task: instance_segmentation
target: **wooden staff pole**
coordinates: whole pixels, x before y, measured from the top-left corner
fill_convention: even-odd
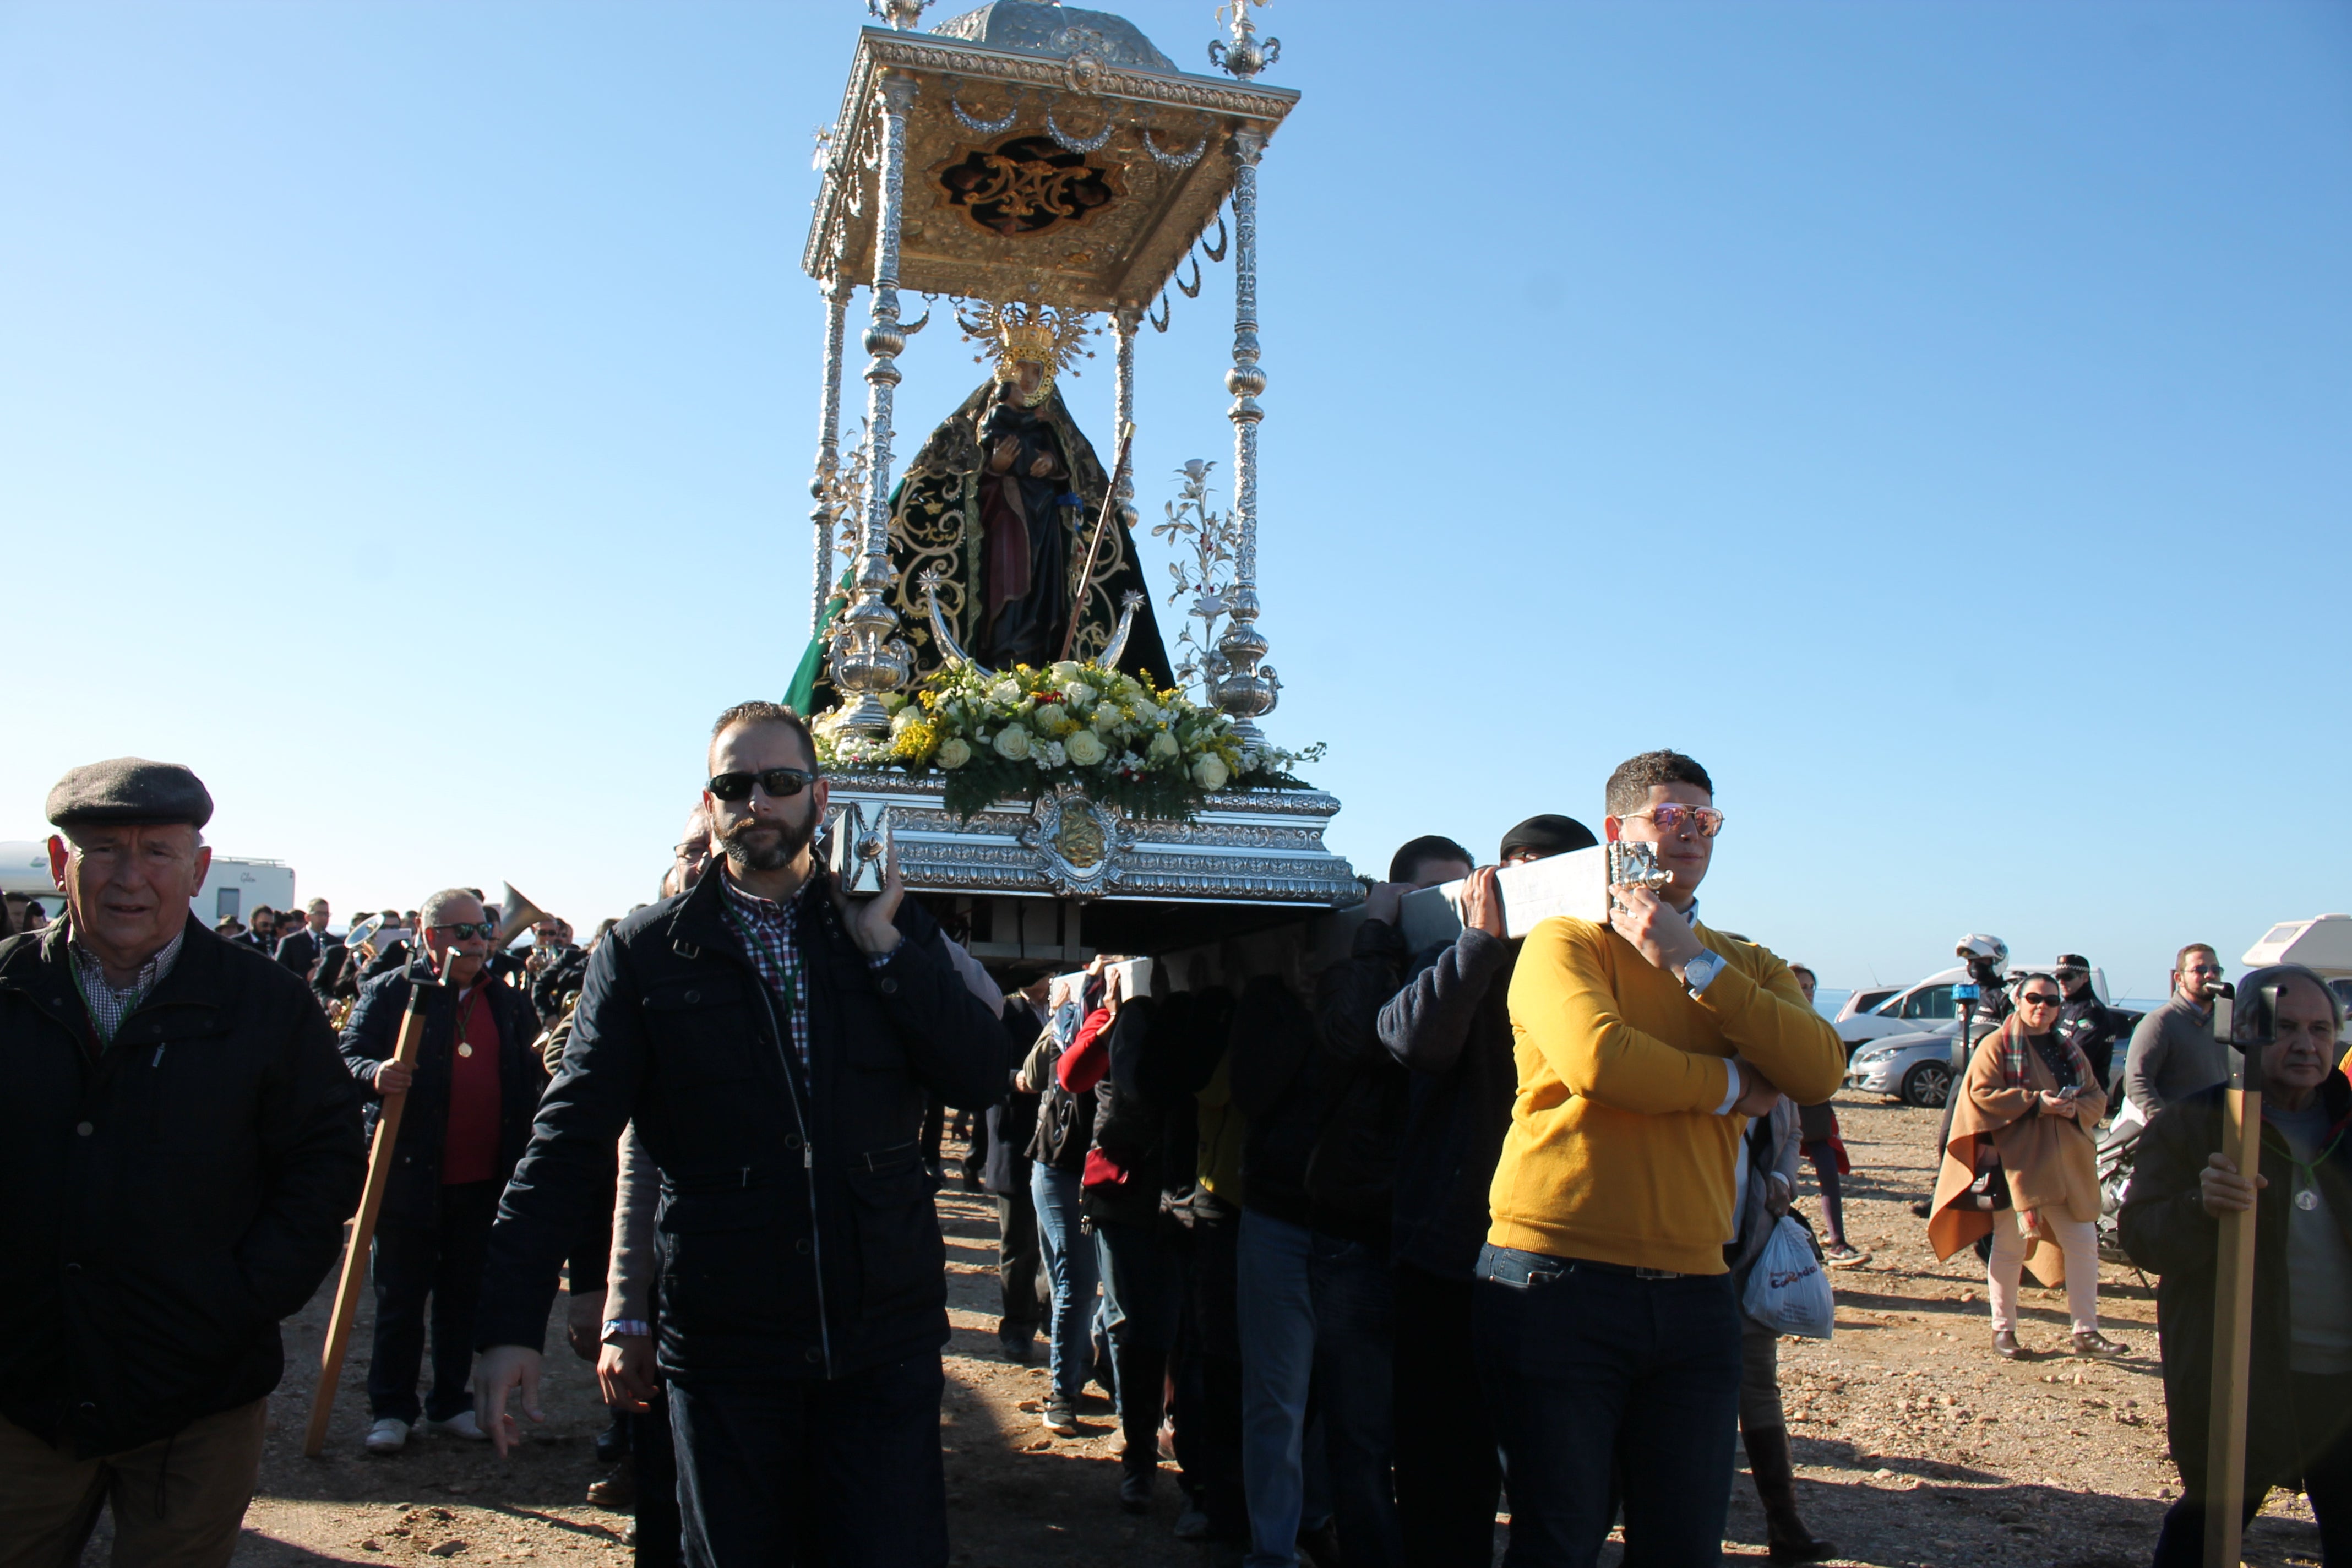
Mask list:
[[[2220,1215],[2206,1489],[2205,1568],[2239,1568],[2242,1558],[2253,1282],[2255,1270],[2256,1210],[2251,1207]],[[2264,987],[2252,1038],[2245,1043],[2226,1092],[2221,1150],[2250,1182],[2260,1173],[2263,1047],[2273,1033],[2275,987]],[[2226,1047],[2233,1033],[2233,996],[2223,987],[2213,998],[2213,1033]]]
[[[1091,579],[1102,540],[1117,506],[1120,479],[1128,466],[1130,445],[1135,427],[1131,422],[1121,426],[1107,495],[1091,538],[1078,582],[1076,605],[1058,657],[1065,660],[1070,658],[1082,625],[1087,603],[1091,594]]]
[[[304,1443],[304,1456],[314,1459],[321,1456],[355,1316],[359,1292],[367,1274],[368,1250],[387,1184],[392,1155],[404,1107],[406,1090],[383,1095],[359,1209],[354,1219],[338,1285]],[[418,983],[412,984],[391,1062],[413,1071],[418,1058],[430,996],[442,988],[436,984]]]

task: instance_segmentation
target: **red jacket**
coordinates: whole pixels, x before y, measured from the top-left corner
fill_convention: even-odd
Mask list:
[[[1110,1011],[1098,1006],[1087,1016],[1071,1048],[1061,1055],[1055,1070],[1062,1089],[1075,1096],[1094,1092],[1108,1072],[1110,1063],[1109,1044]],[[1082,1177],[1082,1187],[1104,1184],[1125,1184],[1131,1173],[1113,1162],[1098,1147],[1088,1150]]]

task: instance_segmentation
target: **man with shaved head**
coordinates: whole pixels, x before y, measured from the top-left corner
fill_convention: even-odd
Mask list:
[[[946,1338],[944,1248],[918,1140],[927,1094],[978,1108],[1003,1095],[1009,1047],[995,1011],[969,990],[936,923],[905,891],[893,862],[879,895],[853,903],[812,851],[828,799],[806,723],[789,706],[751,700],[719,716],[703,765],[714,859],[694,888],[629,915],[594,950],[562,1070],[542,1099],[532,1142],[502,1202],[478,1332],[478,1405],[502,1453],[516,1435],[506,1405],[516,1388],[533,1420],[545,1327],[563,1253],[602,1197],[601,1171],[627,1123],[658,1171],[663,1257],[655,1323],[606,1326],[656,1331],[658,1371],[667,1382],[689,1563],[823,1562],[839,1568],[939,1568],[948,1558],[940,1415]]]

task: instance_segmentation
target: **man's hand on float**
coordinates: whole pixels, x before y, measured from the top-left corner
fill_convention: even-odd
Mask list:
[[[1486,867],[1474,870],[1464,888],[1461,907],[1461,919],[1465,929],[1476,930],[1499,940],[1506,935],[1502,898],[1496,881],[1497,868]]]
[[[478,1359],[473,1381],[476,1417],[501,1458],[507,1458],[520,1438],[520,1427],[507,1409],[509,1394],[520,1389],[522,1412],[535,1424],[545,1421],[538,1401],[542,1359],[541,1352],[520,1345],[499,1345],[481,1352]]]
[[[887,849],[882,891],[853,906],[837,880],[832,884],[833,895],[853,938],[862,951],[870,957],[883,957],[894,952],[904,937],[895,925],[895,916],[905,895],[895,840]]]
[[[1611,888],[1611,927],[1656,968],[1681,977],[1684,965],[1705,951],[1686,918],[1648,889],[1628,884]]]
[[[604,1342],[596,1363],[596,1374],[603,1400],[607,1405],[636,1412],[646,1412],[658,1391],[653,1342],[649,1336],[620,1334]]]
[[[1397,921],[1402,896],[1412,889],[1409,884],[1402,882],[1381,882],[1372,886],[1367,894],[1366,913],[1368,919],[1393,925]]]

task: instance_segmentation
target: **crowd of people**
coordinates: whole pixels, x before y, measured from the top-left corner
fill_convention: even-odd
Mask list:
[[[277,1323],[307,1302],[336,1259],[386,1100],[404,1104],[373,1243],[365,1449],[396,1455],[418,1426],[509,1450],[534,1419],[552,1309],[614,1414],[597,1500],[635,1508],[640,1563],[944,1564],[950,1552],[939,1426],[948,1326],[937,1152],[943,1107],[971,1116],[973,1176],[998,1205],[1001,1353],[1046,1363],[1044,1427],[1075,1436],[1089,1383],[1110,1398],[1125,1454],[1114,1506],[1153,1514],[1173,1460],[1175,1533],[1248,1568],[1491,1564],[1498,1511],[1507,1511],[1509,1564],[1588,1563],[1620,1526],[1630,1562],[1713,1563],[1743,1447],[1776,1563],[1835,1556],[1803,1521],[1778,1378],[1778,1330],[1748,1311],[1752,1279],[1811,1167],[1823,1266],[1855,1265],[1837,1180],[1850,1167],[1832,1110],[1847,1057],[1803,967],[1701,918],[1697,900],[1725,824],[1706,770],[1672,751],[1632,757],[1605,781],[1601,830],[1548,813],[1507,833],[1491,864],[1437,833],[1398,848],[1341,961],[1314,975],[1232,946],[1218,964],[1098,958],[1078,974],[990,973],[889,868],[878,895],[851,899],[811,852],[828,799],[806,723],[786,706],[748,701],[719,716],[696,802],[651,902],[573,946],[567,924],[541,915],[531,941],[478,889],[454,886],[332,934],[324,900],[218,932],[190,917],[212,800],[188,769],[127,759],[73,769],[47,800],[62,920],[0,937],[0,1170],[17,1202],[0,1214],[0,1563],[68,1563],[110,1505],[120,1563],[226,1563],[259,1465],[263,1403],[283,1367]],[[2331,1563],[2352,1564],[2352,1092],[2336,1061],[2342,1004],[2307,970],[2263,970],[2239,982],[2278,1001],[2237,1037],[2264,1056],[2275,1110],[2259,1173],[2214,1154],[2229,1051],[2212,1034],[2213,950],[2183,951],[2171,999],[2123,1038],[2077,954],[2023,969],[1982,938],[1982,1030],[1965,1031],[1927,1228],[1938,1252],[1985,1252],[1995,1353],[2017,1358],[2022,1275],[2066,1287],[2073,1355],[2119,1354],[2098,1327],[2096,1135],[2118,1079],[2146,1128],[2119,1226],[2133,1258],[2156,1274],[2173,1449],[2188,1487],[2167,1521],[2157,1561],[2187,1563],[2200,1550],[2218,1214],[2260,1209],[2250,1508],[2277,1484],[2309,1492]],[[1663,878],[1612,889],[1606,921],[1553,920],[1509,935],[1496,870],[1605,840],[1647,844]],[[1459,935],[1414,951],[1401,911],[1417,889],[1461,883]],[[413,1066],[395,1048],[412,1006],[424,1025]]]

